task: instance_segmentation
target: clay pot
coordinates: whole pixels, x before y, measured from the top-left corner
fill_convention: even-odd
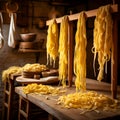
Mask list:
[[[36,38],[37,34],[35,33],[27,33],[23,34],[20,34],[22,41],[27,42],[33,42]]]

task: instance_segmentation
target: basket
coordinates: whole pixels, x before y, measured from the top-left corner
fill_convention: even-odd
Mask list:
[[[8,13],[12,13],[17,12],[17,11],[19,8],[18,3],[14,2],[7,2],[6,5],[6,10]]]

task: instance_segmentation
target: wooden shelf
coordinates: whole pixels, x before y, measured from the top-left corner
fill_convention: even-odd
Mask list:
[[[35,53],[36,60],[34,61],[37,63],[38,63],[41,51],[42,52],[46,52],[46,49],[22,49],[20,47],[18,51],[20,52],[27,53]]]
[[[72,4],[69,2],[52,2],[49,4],[56,6],[70,6]]]
[[[19,49],[19,52],[46,52],[46,49]]]

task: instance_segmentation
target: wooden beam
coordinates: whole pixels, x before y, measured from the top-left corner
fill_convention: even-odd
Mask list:
[[[73,72],[73,39],[74,41],[73,36],[73,23],[71,22],[69,22],[68,33],[68,84],[70,88],[72,86]]]
[[[92,17],[96,16],[97,10],[98,9],[93,9],[95,10],[90,10],[85,12],[86,16],[88,17]],[[69,15],[68,14],[69,20],[70,21],[77,20],[79,15],[79,13],[75,13],[77,14]],[[115,5],[111,5],[112,10],[113,14],[114,12],[118,12],[118,5],[116,3]],[[63,17],[59,17],[61,18],[56,18],[57,23],[61,23]],[[51,20],[49,20],[47,21],[46,22],[47,27],[51,22]]]
[[[117,16],[115,15],[113,15],[113,39],[112,50],[111,65],[111,84],[112,98],[116,98],[117,96],[117,81],[118,77],[117,79],[118,73],[118,23]]]

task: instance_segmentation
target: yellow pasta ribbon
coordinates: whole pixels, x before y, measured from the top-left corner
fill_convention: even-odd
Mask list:
[[[36,93],[41,94],[45,94],[43,95],[49,94],[56,95],[64,92],[66,92],[59,89],[61,88],[55,88],[49,85],[45,85],[34,83],[30,84],[28,84],[28,85],[23,87],[23,90],[24,94]]]
[[[11,74],[21,74],[22,72],[22,67],[18,66],[12,66],[7,69],[2,71],[2,81],[5,82],[7,81],[5,80],[9,80]]]
[[[67,16],[64,16],[61,23],[60,27],[60,31],[59,46],[59,80],[62,81],[62,84],[64,88],[66,85],[66,81],[68,73],[68,29],[69,21]]]
[[[87,44],[86,33],[86,22],[85,15],[84,11],[82,11],[79,16],[79,18],[77,24],[77,29],[75,37],[75,44],[74,59],[74,74],[76,75],[75,84],[77,92],[79,90],[86,90],[86,48]]]
[[[94,60],[93,64],[94,72],[96,75],[95,70],[95,62],[97,53],[98,53],[98,57],[99,69],[99,73],[97,79],[97,80],[101,81],[103,79],[104,69],[105,62],[107,65],[107,61],[109,61],[111,57],[112,41],[112,34],[113,22],[110,10],[110,7],[111,9],[110,5],[105,5],[107,6],[103,6],[99,8],[98,9],[94,24],[94,39],[93,46],[92,50],[94,54]]]
[[[31,64],[28,63],[26,64],[22,67],[23,71],[28,72],[39,72],[44,71],[48,69],[46,66],[47,65],[37,63]]]
[[[80,114],[82,114],[88,111],[93,111],[93,110],[97,112],[98,114],[101,110],[106,111],[112,111],[117,110],[119,109],[118,104],[119,106],[119,101],[111,98],[106,95],[97,93],[98,92],[92,91],[88,91],[84,92],[77,92],[65,95],[60,96],[58,99],[58,104],[62,105],[65,108],[79,108],[84,111]]]
[[[57,23],[55,19],[54,18],[48,28],[47,43],[46,42],[47,54],[47,65],[50,61],[50,65],[52,65],[53,60],[54,62],[54,68],[55,66],[55,61],[58,55],[58,27]]]

